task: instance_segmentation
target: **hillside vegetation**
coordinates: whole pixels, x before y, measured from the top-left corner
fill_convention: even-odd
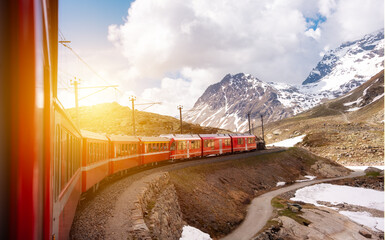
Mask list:
[[[265,125],[266,133],[265,139],[267,144],[276,142],[285,139],[304,134],[307,134],[301,145],[316,154],[336,161],[342,164],[351,165],[383,165],[384,149],[384,100],[383,96],[384,90],[384,71],[382,71],[356,89],[341,97],[327,102],[296,116]]]
[[[81,130],[83,129],[94,132],[110,134],[125,135],[133,135],[132,116],[132,110],[128,107],[122,106],[115,102],[113,103],[107,103],[91,106],[79,107],[80,123]],[[136,134],[142,136],[157,136],[161,134],[180,133],[180,123],[179,119],[167,116],[141,111],[135,110],[135,120]],[[200,125],[183,122],[183,134],[193,133],[195,134],[202,133],[200,134],[209,133],[225,133],[229,131],[208,127],[201,127]],[[71,108],[66,110],[75,122],[77,118],[75,108]]]

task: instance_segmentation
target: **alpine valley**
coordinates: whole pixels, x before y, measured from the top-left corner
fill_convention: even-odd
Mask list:
[[[248,113],[254,125],[260,125],[259,119],[261,114],[265,123],[275,121],[296,115],[318,105],[322,102],[339,97],[360,86],[384,68],[384,28],[355,41],[343,43],[337,48],[326,53],[322,59],[310,73],[300,86],[295,86],[279,83],[265,82],[249,74],[239,73],[234,75],[228,74],[219,82],[208,87],[204,93],[197,101],[191,111],[187,112],[184,117],[187,122],[198,123],[202,126],[207,126],[231,130],[237,132],[243,132],[248,130]]]

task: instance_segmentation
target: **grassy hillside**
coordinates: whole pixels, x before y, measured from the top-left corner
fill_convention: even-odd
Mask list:
[[[128,107],[122,106],[115,102],[79,108],[80,122],[81,129],[90,130],[88,131],[111,134],[133,135],[132,118],[132,110]],[[156,136],[161,134],[180,133],[180,123],[179,119],[168,116],[145,112],[135,110],[135,118],[136,134],[143,136]],[[201,127],[200,125],[183,122],[183,133],[224,133],[229,131],[206,127]],[[67,111],[76,123],[76,112],[75,108],[67,109]]]
[[[341,97],[327,102],[305,112],[293,117],[270,123],[265,126],[265,139],[268,144],[303,134],[307,135],[303,141],[302,146],[323,157],[329,158],[343,164],[356,164],[360,165],[375,164],[383,165],[384,149],[384,97],[374,102],[371,101],[375,96],[380,95],[384,92],[384,73],[383,71],[373,77],[360,87]],[[357,111],[347,111],[353,107],[349,103],[356,101],[360,98],[370,104],[363,106]]]

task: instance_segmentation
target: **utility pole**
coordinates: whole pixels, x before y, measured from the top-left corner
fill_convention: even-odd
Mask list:
[[[130,95],[129,100],[132,101],[132,113],[133,129],[133,135],[136,136],[135,125],[135,119],[134,110],[135,112],[134,107],[134,102],[136,99],[136,97],[135,96],[131,96]]]
[[[261,113],[260,118],[261,116],[262,130],[262,139],[264,142],[264,133],[263,120],[263,116]]]
[[[80,79],[79,80],[75,77],[73,81],[72,79],[70,84],[74,86],[75,94],[75,101],[76,113],[77,119],[76,124],[77,122],[77,127],[80,128],[80,123],[79,108],[78,101],[79,103],[78,94],[78,88],[79,90],[78,85],[79,85]]]
[[[182,105],[178,105],[177,109],[178,108],[180,112],[180,128],[181,134],[183,134],[182,121],[182,112],[183,106]]]
[[[246,114],[248,115],[248,120],[249,130],[249,134],[251,134],[251,130],[250,121],[250,113]]]

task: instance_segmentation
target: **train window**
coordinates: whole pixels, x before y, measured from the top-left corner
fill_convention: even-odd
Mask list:
[[[53,188],[54,194],[54,200],[57,200],[57,198],[59,194],[60,185],[59,176],[60,169],[59,166],[61,153],[60,150],[61,141],[60,136],[60,125],[57,125],[55,131],[55,136],[54,155],[54,176],[54,190]]]
[[[171,147],[170,145],[170,150],[173,151],[177,150],[176,149],[176,142],[172,142]]]

